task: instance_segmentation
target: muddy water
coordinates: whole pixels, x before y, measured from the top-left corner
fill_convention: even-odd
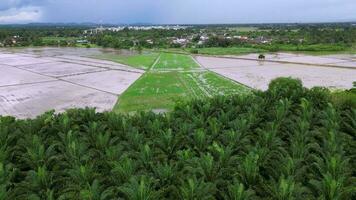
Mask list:
[[[256,61],[236,59],[196,56],[197,61],[205,67],[214,72],[231,79],[257,89],[266,90],[270,81],[278,77],[291,77],[301,79],[306,87],[310,88],[316,86],[328,87],[332,89],[347,89],[352,88],[352,84],[356,77],[356,69],[352,68],[355,62],[332,58],[306,56],[302,57],[291,57],[291,61],[304,62],[310,63],[315,62],[315,66],[311,64],[305,65],[298,63],[297,64],[280,62],[269,62],[265,61],[263,65]],[[326,65],[331,62],[340,67],[333,67]],[[324,65],[319,65],[324,63],[328,63]]]
[[[0,53],[0,74],[3,76],[0,79],[0,115],[9,115],[21,118],[31,118],[51,109],[61,112],[70,108],[96,107],[98,111],[104,111],[111,110],[117,101],[117,97],[121,94],[134,82],[142,75],[143,71],[131,68],[126,66],[105,61],[71,55],[67,55],[67,52],[78,52],[78,50],[85,55],[88,53],[98,53],[94,50],[76,49],[73,51],[67,48],[55,49],[28,49],[16,49],[23,53]],[[64,49],[66,54],[58,57],[50,57],[46,56],[49,52],[57,55]],[[39,57],[26,54],[31,52],[40,55],[45,51],[44,57]]]
[[[106,48],[83,48],[61,47],[31,47],[29,48],[10,48],[0,49],[0,50],[8,52],[17,53],[33,54],[39,56],[43,57],[60,56],[64,56],[68,55],[75,56],[96,56],[106,54],[125,56],[127,56],[134,55],[139,53],[138,51],[130,50],[121,50]]]

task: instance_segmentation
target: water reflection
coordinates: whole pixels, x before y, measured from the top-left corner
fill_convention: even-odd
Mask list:
[[[86,48],[64,47],[30,47],[28,48],[8,48],[4,49],[5,51],[15,53],[19,53],[32,54],[43,57],[52,56],[65,56],[69,55],[74,56],[99,56],[104,54],[108,54],[122,56],[129,56],[137,54],[141,53],[140,52],[133,50],[129,50],[119,49],[121,50],[106,48]]]

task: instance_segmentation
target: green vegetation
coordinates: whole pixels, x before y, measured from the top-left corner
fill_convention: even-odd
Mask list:
[[[0,117],[0,199],[71,199],[88,200],[99,199],[103,200],[118,199],[140,200],[173,199],[227,199],[278,199],[282,200],[305,199],[349,200],[355,199],[356,149],[355,139],[356,125],[356,110],[346,106],[341,109],[333,106],[325,90],[315,89],[309,90],[302,87],[300,81],[283,78],[272,82],[268,91],[243,96],[223,97],[194,101],[177,105],[173,112],[166,114],[155,114],[151,112],[143,112],[131,115],[122,115],[114,112],[98,113],[92,109],[68,111],[62,114],[47,113],[33,120],[19,120],[9,117]]]
[[[78,40],[81,38],[75,37],[44,37],[42,38],[43,42],[50,42],[65,41],[71,41],[75,42],[73,41]]]
[[[107,55],[100,55],[99,58],[115,61],[136,67],[140,67],[148,70],[145,74],[125,91],[119,98],[119,101],[113,110],[120,112],[129,112],[149,110],[165,111],[172,110],[175,104],[180,101],[185,101],[190,99],[212,97],[218,95],[229,95],[239,93],[248,93],[249,89],[232,81],[210,72],[198,70],[194,72],[187,72],[191,69],[199,68],[199,66],[190,55],[169,53],[146,53],[143,54],[127,56]]]
[[[156,60],[159,54],[151,52],[145,51],[144,52],[136,54],[130,55],[123,55],[107,54],[103,54],[95,56],[95,58],[108,60],[124,64],[134,67],[144,69],[149,69],[153,64]]]
[[[152,65],[152,69],[157,70],[173,69],[178,70],[187,70],[195,68],[198,68],[199,66],[192,58],[190,55],[179,54],[167,53],[161,53],[158,61],[153,67]]]
[[[229,28],[230,31],[241,32],[248,32],[257,31],[258,29],[259,28],[255,27],[249,26],[251,27],[235,27]]]
[[[341,53],[349,53],[356,52],[353,48],[340,44],[339,45],[335,44],[325,44],[303,45],[279,44],[275,44],[271,45],[244,45],[247,47],[216,47],[196,48],[186,49],[187,53],[197,54],[218,55],[237,55],[253,53],[257,53],[276,52],[280,51],[287,52],[296,52],[308,54],[319,55]]]
[[[244,94],[250,92],[247,88],[210,72],[147,72],[124,92],[119,98],[118,104],[116,105],[115,110],[121,112],[128,112],[154,109],[163,110],[172,110],[177,101],[185,101],[189,99],[210,97],[218,95]]]
[[[271,45],[259,45],[259,48],[264,49],[266,50],[264,51],[292,51],[290,52],[296,51],[301,52],[299,51],[306,52],[337,52],[351,50],[350,47],[347,46],[343,44],[297,44],[299,45],[291,44],[275,44]]]
[[[202,48],[190,49],[190,53],[191,52],[195,50],[198,52],[192,52],[195,53],[212,55],[237,55],[251,53],[255,53],[268,52],[265,50],[256,48],[240,47],[225,47],[227,48],[219,47],[212,47],[210,48]]]
[[[79,43],[75,44],[75,47],[80,48],[100,48],[98,45],[89,43],[90,44],[77,44]]]
[[[68,26],[64,25],[60,27],[55,25],[41,26],[28,26],[24,25],[14,26],[0,26],[0,46],[12,47],[29,46],[56,46],[85,47],[90,48],[94,45],[119,49],[180,49],[183,53],[187,48],[189,53],[195,53],[201,51],[200,53],[218,55],[226,54],[257,53],[264,51],[293,51],[313,53],[333,53],[337,52],[348,53],[354,53],[356,41],[356,27],[351,23],[321,23],[319,24],[276,24],[246,25],[242,26],[236,25],[207,25],[191,26],[184,29],[175,30],[171,29],[158,29],[138,30],[126,28],[119,31],[111,31],[108,29],[96,29],[96,26]],[[225,52],[218,47],[227,48],[231,48]],[[216,49],[204,49],[206,48],[218,48]]]
[[[356,108],[356,81],[354,82],[353,83],[353,88],[349,90],[343,91],[335,91],[331,93],[331,97],[333,102],[337,107],[341,107],[346,105],[351,107]]]
[[[142,110],[157,109],[164,109],[171,108],[175,105],[175,100],[182,98],[183,100],[187,96],[186,91],[186,87],[180,79],[180,73],[176,72],[164,73],[155,73],[147,72],[138,80],[132,85],[119,97],[119,101],[115,109],[115,110],[123,112],[136,111]]]
[[[251,91],[245,86],[239,84],[214,73],[209,71],[203,71],[205,72],[185,73],[183,74],[182,78],[186,85],[191,88],[192,92],[194,98],[202,98],[211,97],[219,95],[226,95],[228,96],[234,94],[245,94]]]

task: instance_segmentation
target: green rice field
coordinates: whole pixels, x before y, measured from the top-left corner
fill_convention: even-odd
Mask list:
[[[229,47],[225,48],[219,47],[213,47],[211,48],[196,48],[195,50],[199,51],[198,52],[198,54],[215,55],[238,55],[252,53],[258,53],[267,52],[266,50],[254,48],[240,47]]]
[[[127,113],[137,111],[151,110],[159,112],[168,111],[173,109],[177,102],[195,99],[210,98],[219,95],[230,95],[250,92],[250,90],[244,86],[214,73],[201,68],[191,55],[175,53],[157,52],[146,52],[141,54],[127,55],[118,55],[102,54],[99,58],[116,62],[139,68],[146,70],[146,72],[120,96],[117,104],[114,109],[117,112]]]
[[[191,99],[211,97],[219,95],[230,95],[240,93],[247,93],[250,91],[246,87],[208,71],[202,72],[148,72],[145,74],[130,87],[123,95],[119,97],[119,101],[114,110],[121,112],[127,112],[147,110],[163,110],[161,111],[171,110],[178,101],[183,101]]]
[[[149,69],[154,63],[159,55],[159,53],[149,52],[142,52],[144,53],[129,55],[124,55],[108,54],[104,54],[96,56],[95,57],[95,58],[113,61],[114,62],[125,64],[136,68],[145,69]]]
[[[189,55],[180,54],[168,53],[161,53],[159,57],[159,58],[158,62],[153,65],[152,68],[154,70],[187,70],[201,67],[192,59],[193,58]]]

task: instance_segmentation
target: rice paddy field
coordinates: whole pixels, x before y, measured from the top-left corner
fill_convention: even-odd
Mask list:
[[[281,53],[279,54],[267,54],[266,59],[262,61],[256,59],[259,54],[252,54],[240,56],[213,57],[201,56],[197,56],[196,59],[201,65],[210,70],[221,75],[253,88],[262,90],[266,90],[271,80],[280,77],[290,77],[299,79],[303,82],[305,87],[311,88],[317,86],[326,87],[332,89],[351,89],[355,80],[356,82],[356,71],[355,62],[351,56],[340,58],[336,58],[332,56],[323,57],[319,56],[315,56]]]
[[[244,86],[214,73],[204,69],[189,55],[169,53],[160,53],[155,61],[152,65],[143,76],[138,80],[120,97],[114,110],[120,112],[127,112],[147,110],[151,110],[159,112],[171,110],[177,102],[198,98],[212,97],[218,95],[227,95],[239,93],[248,93],[250,90]]]
[[[136,69],[123,65],[117,63],[70,55],[65,56],[61,54],[54,56],[41,56],[33,54],[7,53],[0,53],[0,69],[2,77],[0,80],[0,115],[10,115],[19,118],[33,118],[46,112],[53,109],[60,112],[73,108],[95,107],[99,111],[111,111],[119,96],[134,82],[142,75],[144,71]]]
[[[159,70],[188,70],[196,68],[199,68],[199,66],[195,61],[190,55],[181,54],[167,53],[161,53],[158,60],[152,67],[152,69]]]
[[[94,56],[92,57],[100,59],[108,60],[124,64],[137,68],[144,69],[149,69],[154,63],[158,57],[160,53],[148,52],[143,52],[143,53],[128,55],[107,54],[103,54]]]
[[[227,53],[233,49],[209,49],[216,54],[225,54],[220,56],[192,56],[188,54],[149,51],[145,50],[141,52],[126,50],[100,49],[52,48],[28,48],[26,49],[12,49],[0,55],[0,67],[5,75],[0,83],[2,94],[0,101],[0,114],[7,114],[22,117],[34,117],[52,108],[61,111],[71,108],[88,106],[97,107],[99,111],[110,110],[122,113],[151,110],[155,112],[165,112],[173,109],[178,102],[207,98],[222,95],[248,94],[254,89],[265,90],[272,79],[279,77],[292,77],[301,79],[306,87],[322,86],[335,89],[348,89],[352,87],[352,82],[356,80],[356,74],[355,55],[345,55],[311,56],[286,53],[266,54],[266,60],[262,61],[257,60],[258,53],[253,54],[235,55]],[[234,48],[235,52],[242,50]]]
[[[314,56],[299,54],[282,53],[272,54],[266,54],[266,61],[260,61],[256,59],[259,54],[248,54],[230,57],[225,55],[220,58],[199,56],[194,58],[189,55],[174,53],[160,53],[154,64],[150,68],[147,73],[132,85],[119,99],[118,103],[115,107],[115,110],[121,112],[128,112],[142,110],[151,110],[162,111],[171,110],[177,102],[197,98],[203,98],[221,95],[243,94],[251,92],[251,88],[264,90],[268,87],[268,83],[272,80],[278,77],[294,77],[302,80],[306,87],[311,88],[317,86],[327,87],[333,89],[347,89],[352,87],[352,83],[356,78],[353,56]]]
[[[266,52],[266,50],[254,48],[240,47],[229,47],[225,48],[217,47],[213,47],[209,48],[198,48],[194,50],[197,50],[199,54],[214,55],[237,55],[253,53],[261,53]]]
[[[171,110],[177,102],[192,99],[208,97],[212,97],[218,95],[229,95],[239,93],[249,93],[249,89],[239,84],[208,71],[196,72],[148,72],[145,74],[130,87],[119,99],[118,103],[115,107],[115,110],[121,112],[128,112],[145,110],[162,111]]]
[[[190,55],[175,53],[168,53],[144,52],[144,53],[125,56],[112,55],[102,55],[96,56],[96,58],[105,59],[116,62],[129,65],[133,67],[138,67],[146,70],[146,73],[126,90],[119,98],[114,110],[120,112],[128,112],[148,110],[152,110],[158,112],[171,110],[177,102],[198,98],[212,97],[219,95],[227,95],[239,93],[245,93],[250,92],[250,89],[215,73],[209,71],[201,67],[197,61]]]

